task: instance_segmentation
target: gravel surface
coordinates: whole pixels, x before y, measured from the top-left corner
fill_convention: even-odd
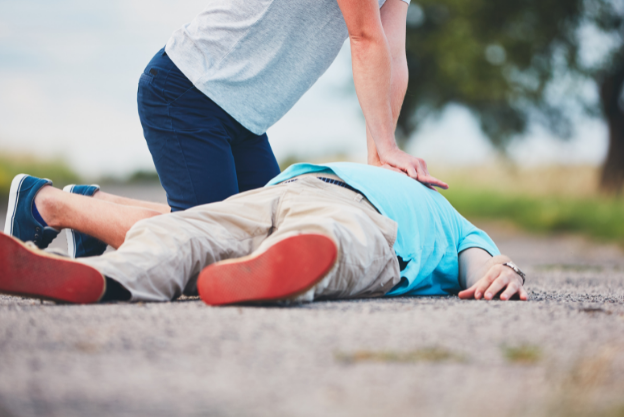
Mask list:
[[[502,223],[477,223],[492,235],[499,247],[530,274],[526,285],[531,295],[530,302],[461,301],[454,297],[431,297],[322,302],[292,307],[208,307],[197,299],[188,298],[169,303],[107,304],[91,306],[69,306],[0,295],[0,416],[306,416],[558,416],[624,416],[624,255],[618,246],[594,243],[575,236],[538,236],[525,234]],[[118,193],[163,201],[162,192],[152,187],[114,189]],[[63,248],[65,243],[59,238],[53,245]]]

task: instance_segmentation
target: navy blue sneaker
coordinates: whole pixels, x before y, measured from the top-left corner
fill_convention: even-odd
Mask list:
[[[13,180],[11,184],[9,196],[9,202],[6,219],[4,233],[14,237],[24,242],[31,241],[40,249],[46,248],[59,233],[59,231],[41,223],[33,214],[34,198],[41,188],[47,185],[52,185],[52,181],[48,179],[42,179],[30,176],[26,174],[19,174]]]
[[[78,258],[83,257],[98,256],[104,253],[107,247],[107,244],[91,236],[72,229],[66,229],[66,235],[68,247],[68,253],[71,258]],[[70,184],[63,188],[63,191],[86,196],[91,196],[100,189],[99,185],[80,185]]]

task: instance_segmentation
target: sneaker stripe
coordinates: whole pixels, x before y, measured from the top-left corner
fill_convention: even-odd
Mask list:
[[[23,182],[28,176],[27,174],[18,174],[12,181],[10,189],[9,198],[9,202],[7,211],[7,215],[5,223],[4,233],[8,235],[13,236],[13,226],[14,224],[21,187]]]
[[[65,229],[68,250],[68,254],[70,258],[75,259],[76,257],[76,248],[75,233],[73,229]],[[63,190],[64,192],[73,193],[74,187],[77,185],[71,184],[64,187]]]
[[[73,229],[67,229],[65,230],[67,243],[68,253],[69,257],[73,259],[75,258],[75,252],[76,248],[75,235]]]

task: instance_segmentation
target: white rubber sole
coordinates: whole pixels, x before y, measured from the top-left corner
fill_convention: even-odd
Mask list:
[[[6,221],[5,222],[4,233],[10,236],[13,236],[13,225],[16,212],[17,202],[19,200],[19,196],[21,185],[24,180],[28,175],[26,174],[18,174],[12,181],[9,194],[9,201],[7,211]]]
[[[73,229],[65,229],[67,243],[68,249],[68,254],[71,259],[75,259],[76,249],[75,234]],[[70,184],[63,188],[64,192],[72,193],[73,189],[77,184]],[[99,190],[100,186],[96,184],[91,184]]]
[[[68,250],[68,254],[71,259],[75,259],[75,249],[76,251],[75,235],[72,229],[67,228],[65,231]],[[72,193],[73,187],[77,184],[70,184],[63,188],[64,192]]]

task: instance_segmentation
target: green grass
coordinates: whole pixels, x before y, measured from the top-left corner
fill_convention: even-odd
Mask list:
[[[385,351],[369,351],[363,350],[350,353],[339,352],[335,354],[335,358],[340,362],[350,364],[364,362],[403,363],[430,362],[448,362],[446,361],[462,362],[465,360],[462,356],[449,351],[443,348],[437,347],[430,347],[405,352]]]
[[[521,345],[519,346],[502,346],[501,348],[503,355],[508,362],[518,364],[522,364],[529,365],[534,364],[540,361],[542,357],[542,353],[540,348],[536,346],[530,345]]]
[[[30,174],[37,177],[48,178],[52,180],[56,186],[63,186],[70,183],[81,182],[79,177],[63,160],[43,160],[35,158],[16,155],[8,155],[4,154],[0,156],[0,200],[7,200],[11,182],[15,175],[22,173]]]
[[[491,190],[463,187],[454,187],[442,193],[461,214],[472,219],[495,219],[508,220],[528,230],[543,232],[572,232],[581,233],[596,238],[615,241],[624,244],[624,198],[620,197],[592,196],[583,197],[567,196],[536,196],[517,194]]]

